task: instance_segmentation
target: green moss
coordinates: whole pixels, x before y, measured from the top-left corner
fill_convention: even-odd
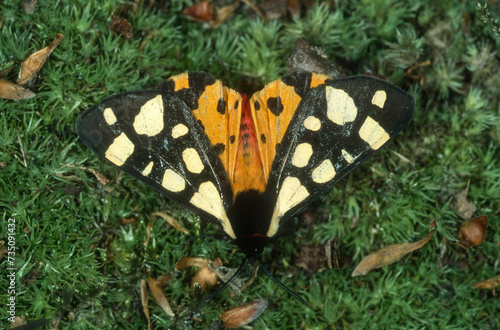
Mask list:
[[[216,226],[200,222],[198,218],[150,188],[105,163],[79,142],[74,126],[78,115],[102,98],[120,92],[148,88],[179,72],[206,70],[232,88],[257,89],[287,72],[286,59],[296,40],[303,35],[351,74],[374,72],[410,91],[418,101],[414,119],[398,138],[309,207],[312,223],[300,216],[285,225],[283,235],[265,250],[262,259],[274,275],[316,308],[312,313],[262,274],[239,296],[231,296],[228,290],[203,306],[196,314],[200,323],[186,319],[176,320],[180,328],[205,328],[218,321],[221,312],[261,296],[272,301],[266,313],[252,325],[256,328],[461,328],[465,324],[475,328],[499,328],[497,300],[491,291],[470,289],[471,284],[497,275],[500,201],[500,104],[500,80],[497,29],[498,4],[488,7],[471,2],[414,0],[395,4],[391,1],[337,1],[334,6],[314,5],[305,11],[302,18],[260,21],[244,3],[222,24],[214,29],[188,20],[180,14],[187,6],[184,1],[174,0],[166,13],[141,3],[126,16],[134,29],[130,41],[107,29],[113,11],[122,16],[124,3],[117,1],[77,1],[39,2],[33,15],[25,14],[18,1],[6,0],[0,8],[0,77],[15,81],[20,64],[29,54],[48,45],[59,32],[66,36],[49,57],[32,89],[37,97],[17,102],[0,99],[0,239],[6,240],[8,218],[16,218],[16,314],[29,320],[60,318],[60,328],[145,328],[147,324],[140,301],[140,282],[149,276],[174,275],[163,289],[175,309],[183,302],[192,307],[200,298],[188,288],[194,271],[172,272],[176,261],[185,256],[220,258],[227,266],[236,267],[243,257],[229,241],[201,238],[184,245],[192,235],[221,233]],[[391,244],[419,240],[428,233],[431,220],[437,220],[437,232],[427,245],[396,263],[356,279],[350,276],[356,264],[369,252]],[[461,221],[454,204],[454,196],[469,184],[468,200],[478,207],[474,215],[487,214],[490,220],[485,243],[465,252],[454,243]],[[303,245],[323,243],[337,236],[340,256],[346,261],[345,268],[312,274],[294,265]],[[148,303],[155,328],[169,327],[172,321],[150,296]],[[188,237],[150,214],[157,211],[168,212],[191,232]],[[103,186],[89,168],[111,180]],[[0,288],[8,287],[7,277],[0,277]],[[0,298],[5,302],[10,295],[1,289]],[[2,269],[8,268],[6,255],[2,257]],[[9,327],[4,313],[1,325]],[[136,220],[123,225],[121,218]],[[148,246],[144,246],[152,222]]]

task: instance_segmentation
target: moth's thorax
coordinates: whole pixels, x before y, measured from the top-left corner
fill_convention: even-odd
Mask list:
[[[273,210],[273,206],[270,200],[266,195],[255,190],[250,190],[241,192],[237,195],[233,204],[228,213],[228,217],[231,223],[236,239],[236,243],[247,255],[256,249],[260,253],[269,240],[266,234],[268,230]]]
[[[259,151],[254,122],[253,121],[247,96],[242,94],[242,105],[239,135],[239,143],[237,147],[235,166],[232,179],[233,192],[235,197],[241,192],[249,190],[255,190],[261,193],[265,191],[266,183],[261,155]]]

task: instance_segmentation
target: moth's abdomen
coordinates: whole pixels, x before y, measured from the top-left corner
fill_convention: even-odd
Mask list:
[[[261,156],[257,141],[254,123],[253,123],[247,98],[243,94],[242,101],[243,100],[240,126],[238,150],[236,156],[235,166],[232,179],[233,192],[235,197],[240,193],[245,191],[254,190],[260,193],[264,193],[266,186],[266,180]]]

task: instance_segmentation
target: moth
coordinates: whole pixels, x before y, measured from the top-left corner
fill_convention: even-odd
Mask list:
[[[107,98],[89,109],[79,117],[76,126],[78,134],[85,145],[111,163],[199,215],[203,219],[218,223],[224,232],[246,255],[245,260],[258,260],[263,249],[279,232],[281,226],[313,200],[366,160],[393,138],[409,123],[415,108],[413,96],[387,81],[364,75],[335,79],[325,75],[312,73],[299,73],[285,76],[266,85],[265,88],[249,97],[224,86],[208,73],[196,72],[177,75],[167,80],[156,89],[122,93]]]

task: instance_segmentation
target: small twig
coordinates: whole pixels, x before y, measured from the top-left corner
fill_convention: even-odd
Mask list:
[[[27,167],[27,162],[25,153],[21,138],[19,134],[18,133],[17,137],[20,147],[23,158],[23,163],[24,167]]]
[[[266,17],[265,15],[260,8],[251,1],[249,0],[240,0],[250,6],[265,23],[266,21]]]

